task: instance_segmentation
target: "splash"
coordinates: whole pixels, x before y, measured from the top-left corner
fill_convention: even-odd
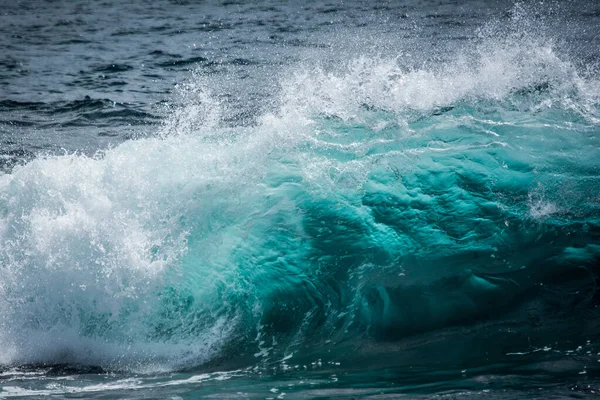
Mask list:
[[[75,155],[40,157],[0,177],[0,341],[2,365],[75,363],[141,371],[180,369],[220,362],[251,365],[293,354],[345,349],[351,343],[393,343],[413,335],[510,315],[527,318],[522,306],[533,298],[545,302],[547,291],[578,287],[582,304],[592,304],[600,249],[596,244],[600,230],[598,81],[594,74],[584,75],[554,51],[551,41],[516,34],[484,36],[474,47],[434,66],[406,70],[396,59],[358,57],[333,70],[321,66],[296,68],[282,83],[278,107],[258,117],[255,126],[232,126],[225,123],[228,108],[192,79],[182,90],[185,106],[175,109],[156,137],[130,141],[91,157]]]

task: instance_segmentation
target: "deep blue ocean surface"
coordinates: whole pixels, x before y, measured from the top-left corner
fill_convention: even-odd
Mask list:
[[[0,14],[0,398],[132,398],[177,399],[218,398],[461,398],[542,399],[596,396],[600,390],[600,3],[594,1],[543,2],[479,1],[262,2],[158,0],[36,1],[1,1]]]

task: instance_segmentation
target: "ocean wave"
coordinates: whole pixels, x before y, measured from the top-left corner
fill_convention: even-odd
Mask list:
[[[307,354],[396,343],[412,336],[486,320],[527,320],[532,314],[524,305],[539,301],[539,314],[550,313],[551,293],[574,293],[568,306],[585,310],[599,302],[596,290],[600,252],[598,79],[594,73],[582,73],[543,39],[517,32],[504,36],[488,35],[450,60],[428,67],[407,69],[390,57],[358,57],[335,69],[319,66],[295,67],[282,81],[275,108],[262,114],[253,125],[240,127],[226,123],[230,111],[197,76],[179,87],[184,105],[173,110],[153,137],[129,141],[91,157],[77,154],[39,157],[0,176],[0,343],[0,363],[7,365],[75,363],[136,371],[164,371],[218,363],[251,365],[293,354]],[[83,106],[92,120],[97,107],[105,109],[104,101],[68,104],[69,111]],[[40,105],[3,103],[7,107],[36,107]]]

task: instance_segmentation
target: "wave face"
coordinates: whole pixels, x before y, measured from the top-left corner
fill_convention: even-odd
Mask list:
[[[505,362],[509,353],[532,351],[535,346],[566,345],[598,337],[597,315],[600,250],[600,84],[595,70],[578,68],[547,39],[512,28],[502,32],[482,32],[480,39],[443,62],[411,69],[401,66],[401,57],[357,57],[336,68],[321,65],[290,68],[274,106],[249,126],[227,123],[230,110],[213,96],[202,75],[189,80],[183,90],[185,104],[171,113],[155,137],[132,140],[93,156],[73,155],[39,157],[0,176],[0,361],[1,365],[68,364],[100,366],[106,370],[167,371],[219,365],[253,366],[290,356],[354,361],[377,358],[382,366],[416,362],[415,348],[435,349],[440,337],[451,338],[479,363]],[[460,337],[497,341],[467,349]],[[457,355],[453,353],[428,357],[431,364]]]

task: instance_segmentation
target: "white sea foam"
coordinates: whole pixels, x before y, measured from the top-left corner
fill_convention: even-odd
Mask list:
[[[396,112],[410,110],[428,111],[438,107],[451,106],[466,100],[502,100],[518,90],[529,90],[546,89],[551,93],[538,106],[550,107],[554,105],[578,108],[598,99],[598,91],[593,88],[598,83],[581,78],[570,62],[558,56],[550,43],[525,38],[519,44],[512,40],[486,39],[475,50],[459,54],[451,61],[426,68],[410,69],[401,66],[397,59],[389,59],[358,57],[341,68],[329,69],[317,65],[296,69],[283,83],[283,106],[279,114],[298,120],[318,112],[348,120],[356,119],[364,115],[364,106],[381,110]]]

